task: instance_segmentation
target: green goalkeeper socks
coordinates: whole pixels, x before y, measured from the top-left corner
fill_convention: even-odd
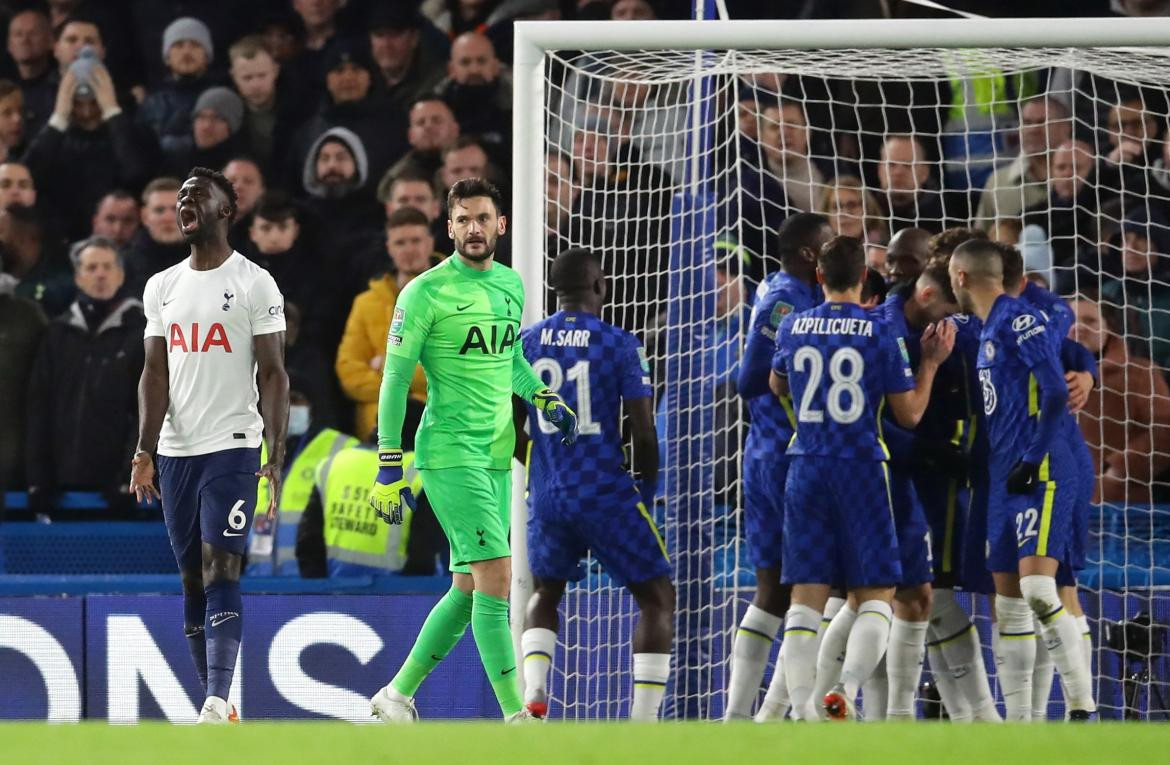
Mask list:
[[[504,716],[508,717],[520,711],[522,707],[521,695],[517,677],[515,655],[508,621],[509,611],[509,601],[475,591],[473,595],[473,605],[471,615],[472,632],[484,667]]]
[[[408,698],[413,696],[423,681],[460,640],[473,618],[473,598],[453,586],[435,606],[428,616],[406,660],[391,682],[394,689]],[[505,601],[505,632],[507,632],[507,605]]]

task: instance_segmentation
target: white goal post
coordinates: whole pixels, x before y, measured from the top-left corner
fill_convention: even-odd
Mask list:
[[[687,184],[695,195],[704,177],[702,152],[730,151],[735,156],[736,127],[727,147],[711,147],[704,115],[715,99],[709,93],[715,74],[734,82],[739,70],[727,61],[729,52],[741,54],[745,71],[764,72],[791,62],[784,51],[827,52],[823,59],[809,53],[799,71],[804,77],[867,78],[859,64],[830,59],[835,51],[987,50],[988,59],[1022,71],[1065,66],[1096,73],[1094,53],[1104,50],[1110,57],[1104,73],[1122,81],[1127,54],[1134,53],[1134,81],[1167,92],[1170,81],[1170,18],[1093,18],[981,19],[818,21],[738,20],[728,21],[588,22],[516,22],[513,67],[513,139],[510,224],[514,268],[521,274],[527,296],[522,323],[527,327],[547,315],[547,271],[552,258],[546,203],[546,158],[551,147],[564,148],[564,132],[551,136],[553,121],[563,120],[557,131],[571,130],[575,117],[549,113],[550,62],[558,52],[617,53],[631,72],[644,55],[650,75],[668,83],[686,115],[685,134],[674,137],[692,150],[674,159],[686,168]],[[516,468],[513,486],[511,619],[518,661],[526,604],[533,589],[526,548],[527,512],[524,469]],[[585,625],[570,635],[563,624],[555,669],[565,675],[594,671],[589,661],[558,667],[576,639],[605,639],[607,614],[600,615],[601,624]],[[618,708],[577,696],[564,701],[565,717],[589,719],[618,717]],[[873,79],[944,81],[946,75],[887,67],[873,55]],[[699,690],[673,688],[667,699],[706,693],[722,694],[722,673],[705,666]],[[694,649],[713,665],[725,665],[729,645],[716,642]],[[667,461],[661,468],[660,490],[688,484],[670,472],[684,469]],[[577,683],[575,693],[619,693],[620,683]],[[683,207],[667,213],[665,226],[679,226],[679,219],[713,214]],[[733,577],[709,586],[735,595],[751,586]],[[709,715],[714,708],[704,698],[676,716]],[[596,75],[605,85],[623,81],[621,65]],[[689,234],[706,245],[714,234],[697,223]],[[623,615],[608,634],[629,637],[629,620]],[[720,616],[704,628],[727,632],[732,624]],[[629,610],[629,603],[609,597],[607,609]],[[1164,75],[1152,74],[1160,62],[1169,68]],[[751,569],[736,556],[735,568]],[[685,595],[680,592],[680,610],[686,610]],[[821,61],[828,67],[822,75],[817,68]]]

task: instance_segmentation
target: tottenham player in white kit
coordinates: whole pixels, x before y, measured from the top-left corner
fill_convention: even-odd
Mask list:
[[[226,237],[237,211],[237,196],[231,184],[220,172],[195,167],[179,191],[176,220],[192,251],[186,260],[151,277],[145,286],[145,363],[139,386],[139,441],[132,465],[131,488],[139,499],[160,498],[170,541],[180,569],[184,596],[184,629],[205,696],[198,722],[229,722],[238,718],[228,699],[242,632],[242,607],[239,579],[260,476],[269,480],[272,514],[278,494],[288,415],[288,380],[283,364],[285,325],[282,296],[270,274],[231,248]],[[260,465],[260,445],[267,436],[269,462]]]

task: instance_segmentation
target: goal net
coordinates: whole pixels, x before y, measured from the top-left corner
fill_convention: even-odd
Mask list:
[[[914,238],[899,231],[970,227],[1021,248],[1028,275],[1074,302],[1077,338],[1101,359],[1100,381],[1079,418],[1098,472],[1088,565],[1081,577],[1103,717],[1164,717],[1170,692],[1165,623],[1170,622],[1170,510],[1170,389],[1170,138],[1167,127],[1170,51],[1151,47],[1067,47],[1056,37],[1048,47],[965,47],[945,40],[956,24],[934,22],[936,47],[902,47],[896,22],[872,25],[884,47],[835,48],[826,43],[803,50],[710,45],[703,51],[644,43],[607,51],[605,31],[545,49],[534,88],[518,66],[517,87],[540,115],[517,114],[516,220],[527,217],[514,250],[529,291],[529,321],[556,309],[546,282],[552,259],[567,246],[586,246],[600,254],[611,283],[603,318],[635,333],[646,345],[654,376],[662,463],[661,497],[654,512],[670,551],[678,594],[674,669],[664,713],[675,718],[717,718],[722,714],[733,632],[755,584],[744,541],[741,450],[751,423],[734,386],[752,299],[760,279],[780,268],[775,231],[787,216],[800,211],[822,212],[836,231],[863,239],[871,267],[893,280],[913,268]],[[591,559],[584,578],[567,592],[552,687],[554,717],[610,720],[628,715],[634,604]],[[969,600],[989,651],[988,604],[979,597]],[[1050,713],[1061,714],[1057,682]]]

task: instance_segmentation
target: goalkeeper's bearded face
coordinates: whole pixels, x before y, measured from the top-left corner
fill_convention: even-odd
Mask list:
[[[505,216],[500,215],[492,199],[486,196],[459,199],[450,213],[448,224],[448,232],[461,256],[469,260],[479,262],[489,259],[494,254],[499,236],[505,233],[507,220]]]

